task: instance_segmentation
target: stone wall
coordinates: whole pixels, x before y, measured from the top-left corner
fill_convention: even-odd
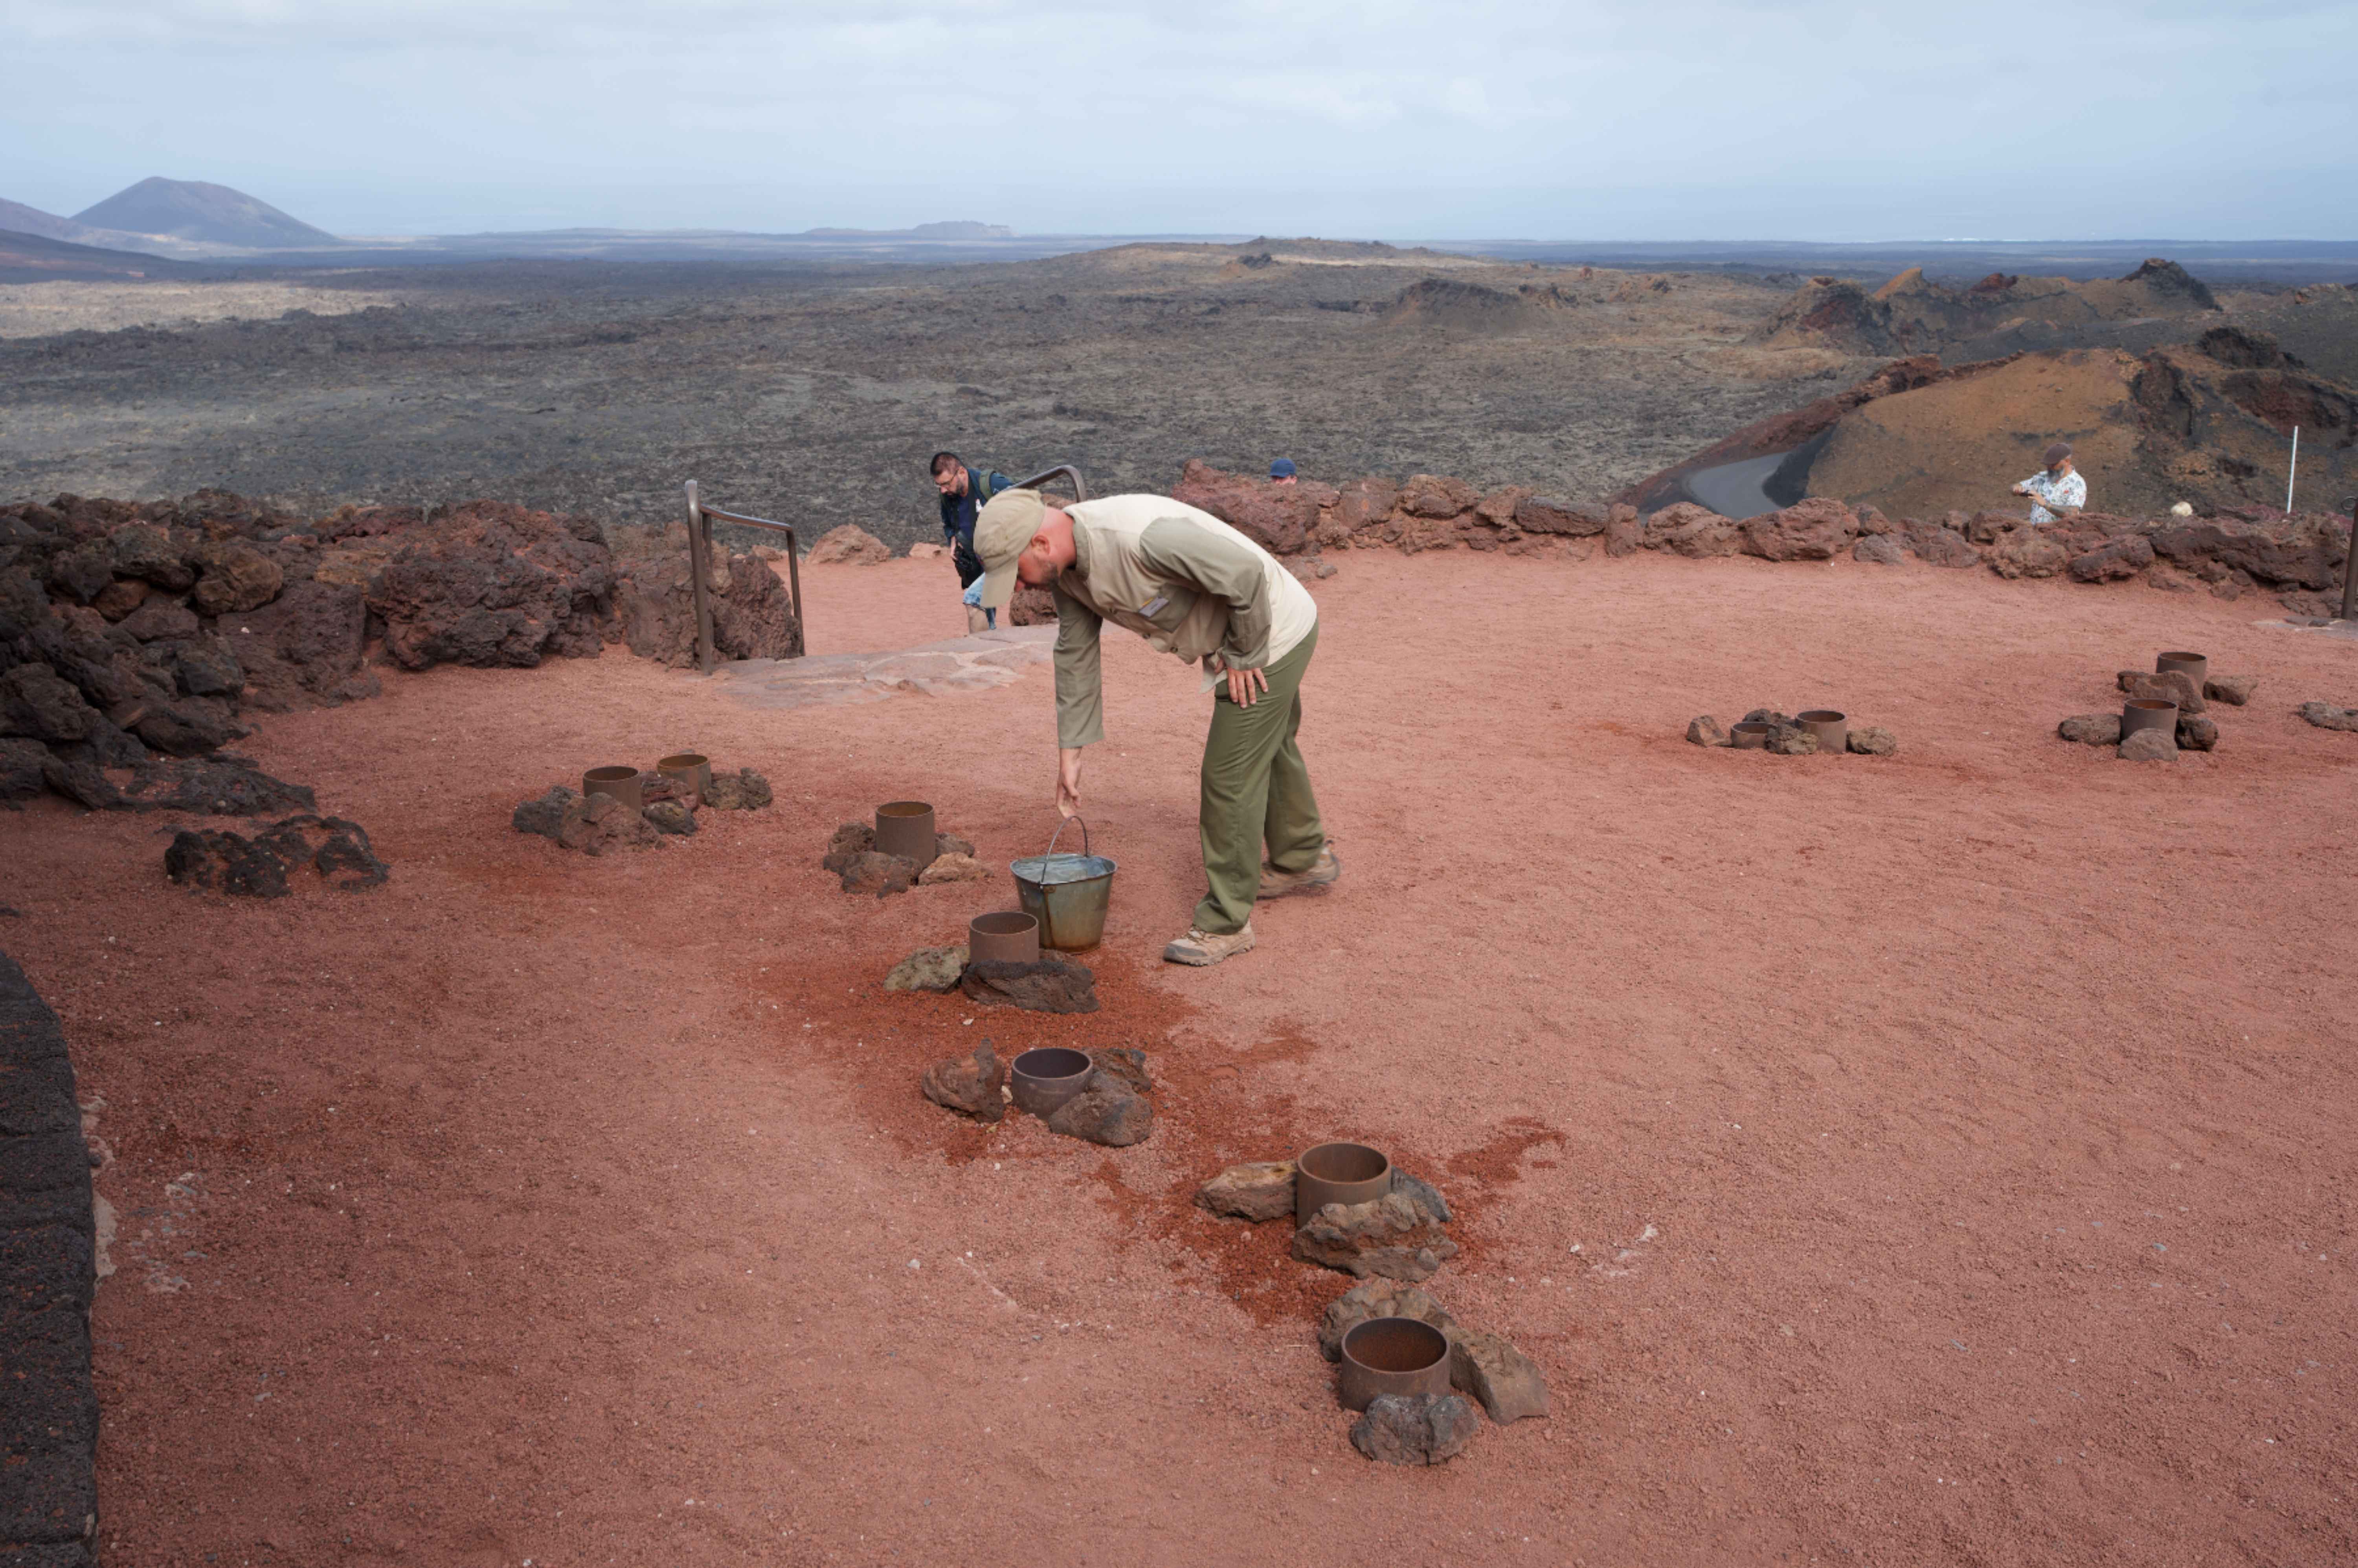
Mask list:
[[[99,1411],[92,1378],[89,1315],[94,1281],[93,1195],[72,1069],[59,1021],[14,962],[0,952],[0,1336],[7,1376],[0,1379],[0,1559],[48,1568],[82,1568],[95,1561],[96,1503],[93,1465]]]

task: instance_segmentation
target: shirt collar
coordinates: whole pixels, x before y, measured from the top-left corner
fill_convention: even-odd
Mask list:
[[[1081,519],[1075,515],[1073,522],[1073,534],[1076,556],[1074,565],[1066,569],[1085,581],[1090,577],[1093,556],[1093,544]]]

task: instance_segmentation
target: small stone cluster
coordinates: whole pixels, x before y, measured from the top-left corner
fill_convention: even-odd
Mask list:
[[[1045,952],[1034,962],[971,961],[966,946],[920,948],[896,964],[884,981],[885,990],[958,991],[969,1000],[987,1006],[1011,1006],[1028,1011],[1055,1013],[1086,1013],[1099,1011],[1092,969],[1059,955]]]
[[[354,892],[384,884],[390,873],[387,864],[374,856],[367,833],[357,824],[343,818],[301,814],[287,817],[251,838],[225,830],[181,830],[165,850],[165,871],[173,882],[194,889],[216,890],[231,895],[270,898],[288,895],[288,871],[309,867],[330,886]]]
[[[821,863],[824,869],[838,875],[842,891],[849,893],[872,893],[879,899],[906,891],[912,886],[988,880],[990,870],[977,860],[972,843],[948,833],[936,833],[935,856],[925,863],[877,851],[873,826],[860,821],[842,824],[831,837]]]
[[[768,807],[774,798],[767,777],[749,767],[731,774],[714,771],[709,791],[701,794],[682,780],[654,772],[642,773],[643,806],[635,810],[613,795],[598,793],[579,795],[568,785],[553,785],[543,796],[518,804],[511,816],[515,831],[546,837],[562,847],[595,856],[615,850],[649,849],[667,836],[692,836],[698,829],[698,810],[755,810]]]
[[[1044,1119],[1053,1132],[1110,1147],[1128,1147],[1145,1141],[1152,1132],[1152,1083],[1143,1052],[1130,1047],[1090,1050],[1092,1068],[1080,1092]],[[994,1124],[1003,1120],[1012,1102],[1006,1067],[985,1039],[968,1057],[948,1057],[925,1069],[920,1085],[932,1102],[982,1122]]]
[[[1822,749],[1817,734],[1781,711],[1764,708],[1749,710],[1739,722],[1765,723],[1770,726],[1762,749],[1773,754],[1794,756],[1817,754]],[[1875,725],[1848,730],[1845,748],[1848,754],[1887,756],[1896,752],[1896,739],[1891,730]],[[1703,715],[1692,719],[1685,734],[1689,742],[1702,746],[1733,748],[1736,741],[1732,730],[1711,715]]]
[[[2221,736],[2216,721],[2205,715],[2210,701],[2235,707],[2244,706],[2256,687],[2256,676],[2212,676],[2198,687],[2192,676],[2182,670],[2150,672],[2124,669],[2116,674],[2116,686],[2126,700],[2157,700],[2174,704],[2178,712],[2174,728],[2147,728],[2123,734],[2123,717],[2118,711],[2085,714],[2065,719],[2057,727],[2061,739],[2083,744],[2115,747],[2119,759],[2134,761],[2175,761],[2182,751],[2213,751]]]
[[[1356,1205],[1329,1204],[1296,1226],[1292,1254],[1298,1260],[1366,1278],[1376,1277],[1410,1282],[1425,1281],[1460,1249],[1443,1229],[1453,1215],[1438,1189],[1401,1170],[1393,1170],[1390,1190],[1376,1199]],[[1287,1161],[1241,1163],[1228,1167],[1200,1187],[1194,1201],[1212,1213],[1258,1222],[1295,1217],[1295,1163]]]

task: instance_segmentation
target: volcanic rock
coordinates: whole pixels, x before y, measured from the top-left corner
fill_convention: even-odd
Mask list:
[[[642,813],[616,797],[601,793],[578,797],[565,808],[557,838],[561,847],[596,856],[618,849],[651,849],[662,836]]]
[[[1758,708],[1747,712],[1742,721],[1748,723],[1765,723],[1778,728],[1792,727],[1795,722],[1792,717],[1779,711],[1765,708]]]
[[[1618,509],[1608,515],[1604,534],[1606,554],[1609,557],[1616,558],[1628,555],[1641,547],[1643,540],[1643,528],[1634,510],[1630,509],[1626,518]]]
[[[1781,725],[1772,730],[1766,741],[1765,749],[1773,754],[1788,756],[1801,756],[1816,754],[1822,747],[1815,732],[1797,725]]]
[[[1459,1249],[1440,1230],[1441,1219],[1408,1195],[1394,1190],[1380,1198],[1355,1206],[1327,1205],[1297,1229],[1292,1252],[1298,1260],[1347,1271],[1364,1278],[1373,1274],[1414,1282],[1427,1279]]]
[[[1580,537],[1605,534],[1609,521],[1609,508],[1531,496],[1520,502],[1511,515],[1515,526],[1526,533]]]
[[[261,772],[251,758],[220,752],[203,759],[153,760],[136,766],[125,795],[136,810],[163,810],[195,814],[256,816],[277,811],[316,809],[315,793],[308,786],[292,784]]]
[[[2119,714],[2107,712],[2082,715],[2066,719],[2059,726],[2059,735],[2067,741],[2092,745],[2117,745],[2121,738],[2121,718]]]
[[[52,749],[65,760],[90,762],[101,768],[130,768],[150,760],[150,754],[145,744],[113,722],[103,714],[92,714],[85,738],[80,741],[57,743]]]
[[[2313,726],[2335,730],[2358,731],[2358,708],[2344,708],[2321,701],[2309,701],[2301,704],[2295,710],[2296,714]]]
[[[1745,526],[1700,507],[1682,504],[1655,514],[1649,529],[1671,514],[1686,512],[1692,514],[1658,536],[1660,546],[1682,557],[1698,559],[1734,556],[1746,546]]]
[[[567,785],[555,785],[539,798],[520,803],[512,813],[512,825],[517,832],[535,834],[555,840],[559,838],[566,810],[579,797]]]
[[[664,527],[616,529],[612,552],[617,576],[614,601],[622,634],[633,653],[680,669],[697,665],[699,655],[687,537],[684,522]],[[785,658],[800,653],[803,642],[787,586],[765,561],[752,554],[723,554],[717,540],[707,578],[715,654],[723,659]]]
[[[972,858],[976,857],[976,849],[972,843],[956,836],[945,833],[937,832],[936,836],[936,859],[946,856],[957,855]]]
[[[969,855],[953,854],[939,855],[923,870],[917,880],[923,885],[989,880],[993,873],[990,869]]]
[[[968,949],[963,945],[916,949],[894,966],[885,978],[883,989],[888,991],[924,990],[944,994],[956,989],[968,959]]]
[[[2118,756],[2124,760],[2140,761],[2176,760],[2180,750],[2170,730],[2158,728],[2148,728],[2133,731],[2119,744]]]
[[[1992,543],[1984,558],[1997,576],[2009,579],[2050,578],[2063,572],[2071,554],[2061,541],[2043,531],[2024,526],[2004,533]]]
[[[187,695],[200,697],[235,697],[244,687],[244,673],[222,639],[201,637],[168,645],[172,670],[178,688]]]
[[[1433,520],[1453,519],[1476,508],[1481,498],[1478,492],[1459,479],[1428,474],[1413,474],[1401,488],[1396,509],[1412,517]]]
[[[1379,542],[1381,530],[1398,503],[1399,490],[1390,480],[1377,475],[1351,481],[1339,487],[1337,498],[1320,525],[1319,540],[1324,545],[1367,544]]]
[[[643,816],[660,833],[676,836],[691,836],[698,830],[693,810],[682,801],[676,799],[656,800],[643,807]]]
[[[2123,580],[2137,575],[2154,564],[2155,557],[2150,541],[2141,535],[2131,535],[2114,540],[2095,549],[2070,558],[2066,571],[2074,579],[2087,584]]]
[[[1129,1047],[1093,1048],[1088,1054],[1098,1071],[1109,1074],[1138,1094],[1152,1094],[1153,1087],[1146,1065],[1146,1056],[1141,1049]]]
[[[1466,1399],[1455,1395],[1378,1396],[1351,1429],[1351,1442],[1361,1454],[1372,1461],[1411,1466],[1441,1465],[1463,1452],[1479,1429],[1479,1418]]]
[[[840,870],[840,890],[850,893],[873,892],[879,899],[908,891],[922,870],[914,860],[870,850],[850,855]]]
[[[1228,1167],[1196,1190],[1195,1202],[1213,1214],[1238,1217],[1256,1223],[1293,1216],[1295,1206],[1295,1164],[1293,1161],[1245,1162]]]
[[[717,772],[713,774],[710,787],[703,796],[703,806],[719,810],[751,810],[767,808],[774,796],[766,776],[750,768],[742,768],[733,774]]]
[[[0,734],[15,734],[54,742],[82,740],[89,732],[91,719],[96,716],[80,691],[43,663],[24,663],[0,673]]]
[[[977,1046],[970,1057],[949,1057],[926,1068],[921,1079],[922,1092],[933,1102],[987,1123],[1000,1123],[1006,1114],[1006,1102],[1001,1091],[1007,1070],[987,1042]]]
[[[839,874],[847,871],[860,855],[874,852],[875,841],[872,826],[864,822],[845,823],[834,831],[821,862],[824,869]]]
[[[183,593],[194,585],[197,574],[185,548],[159,525],[135,523],[117,529],[111,538],[114,571],[126,578],[139,579],[168,594]]]
[[[1504,1426],[1525,1417],[1545,1417],[1549,1412],[1549,1398],[1544,1380],[1535,1365],[1507,1339],[1495,1334],[1460,1329],[1450,1336],[1451,1383],[1454,1388],[1478,1400],[1494,1422]]]
[[[805,557],[806,564],[817,566],[839,564],[848,565],[881,564],[892,558],[892,550],[884,543],[856,524],[847,523],[827,532],[814,543]]]
[[[1920,559],[1934,567],[1955,568],[1971,567],[1981,563],[1981,554],[1959,531],[1944,526],[1935,525],[1910,531],[1908,535],[1909,546]]]
[[[1905,561],[1906,550],[1898,535],[1886,533],[1879,535],[1862,535],[1852,546],[1854,559],[1864,563],[1898,566]]]
[[[1691,743],[1710,747],[1725,747],[1731,742],[1730,731],[1713,716],[1704,715],[1692,719],[1686,730],[1686,739]]]
[[[342,891],[360,891],[386,882],[390,868],[374,855],[365,829],[347,819],[298,814],[276,823],[254,840],[257,847],[268,849],[289,868],[309,865],[330,884]]]
[[[222,699],[192,697],[178,702],[152,697],[139,704],[135,716],[125,716],[126,726],[146,745],[171,756],[194,757],[211,752],[250,732],[229,718],[229,705]]]
[[[2118,672],[2116,682],[2119,689],[2132,700],[2158,700],[2176,704],[2181,715],[2205,711],[2206,703],[2190,676],[2180,670],[2153,672],[2126,670]]]
[[[485,667],[535,667],[546,655],[586,656],[599,652],[609,632],[619,632],[614,606],[616,575],[613,557],[592,519],[560,516],[501,503],[478,500],[437,514],[433,522],[402,530],[404,543],[370,580],[364,603],[383,622],[385,654],[405,669],[420,670],[442,662]]]
[[[1355,1286],[1328,1305],[1322,1318],[1318,1333],[1321,1352],[1329,1362],[1340,1362],[1342,1337],[1362,1322],[1383,1317],[1407,1317],[1426,1323],[1453,1339],[1459,1331],[1454,1317],[1433,1297],[1416,1285],[1379,1278]]]
[[[351,584],[315,579],[290,582],[276,600],[238,617],[240,648],[261,705],[291,708],[305,691],[333,703],[343,700],[339,688],[362,671],[367,611],[362,589]]]
[[[119,623],[120,630],[143,642],[160,640],[180,640],[196,636],[200,630],[199,618],[181,600],[152,594]]]
[[[286,896],[288,892],[284,861],[267,847],[231,832],[216,830],[178,831],[165,853],[165,867],[171,881],[192,888],[213,889],[235,895],[268,898]]]
[[[1040,961],[1027,964],[995,961],[970,963],[962,976],[959,988],[968,998],[990,1005],[1011,1005],[1029,1011],[1060,1013],[1096,1012],[1099,1008],[1090,968],[1059,957],[1044,957]]]
[[[51,761],[51,754],[42,743],[29,739],[0,739],[0,802],[15,806],[15,803],[39,795],[46,788],[45,765]]]
[[[2216,723],[2206,717],[2181,715],[2175,728],[2175,741],[2180,749],[2207,752],[2215,750],[2220,733]]]
[[[1222,472],[1199,460],[1190,460],[1172,493],[1174,498],[1213,514],[1277,556],[1292,556],[1319,542],[1315,536],[1322,509],[1338,503],[1342,493],[1334,487],[1304,481],[1281,486],[1262,478]]]
[[[46,755],[41,765],[44,783],[55,793],[75,801],[87,810],[122,809],[124,803],[118,790],[95,763],[81,760],[70,760],[54,753]]]
[[[1446,1224],[1453,1218],[1451,1208],[1438,1189],[1422,1180],[1396,1166],[1392,1173],[1390,1190],[1408,1197],[1421,1206],[1433,1218]]]
[[[92,606],[109,622],[120,622],[146,600],[150,591],[148,585],[137,579],[117,578],[98,594]]]
[[[112,550],[104,541],[92,541],[52,555],[49,564],[48,579],[51,585],[70,594],[81,603],[88,604],[114,581],[114,559]]]
[[[1045,1119],[1049,1130],[1110,1147],[1127,1147],[1143,1141],[1152,1131],[1153,1111],[1151,1103],[1119,1078],[1100,1069],[1091,1073],[1081,1091]],[[1096,1007],[1093,995],[1088,1011]],[[985,965],[989,968],[1014,967]]]
[[[2206,679],[2203,694],[2207,701],[2215,701],[2239,707],[2246,704],[2256,687],[2256,677],[2245,676],[2214,676]]]
[[[1774,561],[1830,560],[1857,536],[1857,517],[1840,501],[1813,496],[1777,512],[1748,518],[1742,523],[1744,552]]]
[[[254,610],[276,597],[285,583],[285,571],[270,556],[243,540],[231,539],[205,545],[197,555],[201,572],[192,595],[192,605],[200,614],[217,616]]]
[[[1846,749],[1854,755],[1887,756],[1896,752],[1896,738],[1889,729],[1878,726],[1867,726],[1847,731]]]

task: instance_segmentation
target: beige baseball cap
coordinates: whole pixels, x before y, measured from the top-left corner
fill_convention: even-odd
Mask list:
[[[1016,489],[1001,492],[979,510],[974,530],[974,548],[986,571],[980,602],[987,609],[1001,608],[1010,601],[1015,586],[1017,559],[1038,530],[1045,509],[1039,491]]]

